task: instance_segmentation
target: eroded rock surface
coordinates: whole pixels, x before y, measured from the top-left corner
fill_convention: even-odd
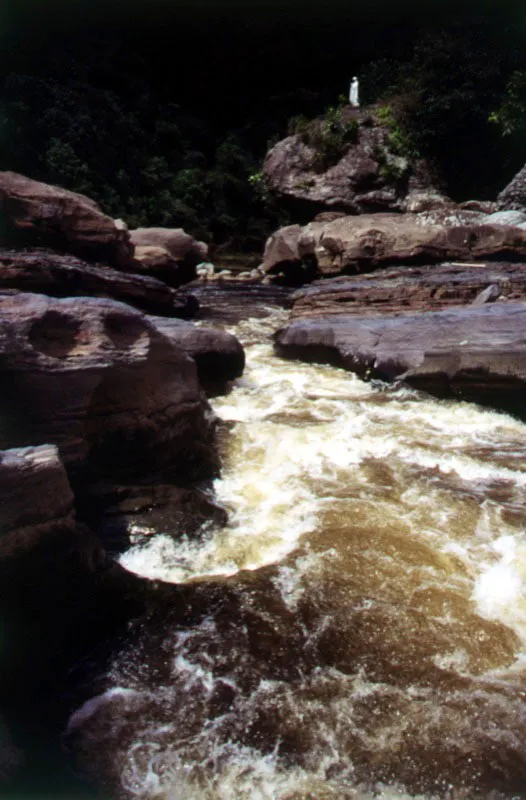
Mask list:
[[[354,216],[343,216],[330,220],[315,220],[303,227],[291,226],[278,231],[267,240],[264,257],[264,269],[271,274],[281,274],[291,282],[300,283],[316,277],[330,277],[339,274],[373,270],[381,266],[413,262],[428,263],[450,260],[467,261],[501,257],[526,258],[526,230],[519,227],[488,222],[488,215],[477,212],[456,209],[447,211],[434,211],[417,214],[381,214]]]
[[[216,462],[211,436],[210,413],[201,395],[195,363],[152,325],[140,312],[111,300],[86,298],[52,299],[41,295],[22,294],[0,297],[0,336],[1,408],[0,443],[3,448],[50,443],[56,444],[70,475],[140,474],[164,466],[178,467],[188,476],[212,470]]]
[[[524,398],[526,387],[526,304],[496,303],[480,307],[457,308],[423,314],[385,315],[378,317],[344,315],[313,320],[296,320],[275,335],[277,353],[286,357],[336,363],[363,377],[377,378],[388,381],[399,380],[439,397],[454,397],[478,402],[525,416]]]
[[[0,229],[5,228],[5,236],[23,241],[24,246],[32,244],[49,246],[59,250],[121,266],[130,265],[133,251],[126,228],[105,214],[94,201],[83,195],[58,187],[39,182],[13,172],[0,172]]]

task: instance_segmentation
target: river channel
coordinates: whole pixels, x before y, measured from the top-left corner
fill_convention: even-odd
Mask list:
[[[216,500],[229,511],[229,524],[222,530],[209,525],[190,541],[169,530],[141,539],[121,556],[121,563],[132,572],[177,586],[176,599],[134,633],[100,679],[97,692],[70,717],[66,739],[80,767],[104,783],[113,798],[156,800],[371,800],[375,798],[526,798],[526,426],[513,418],[466,403],[438,401],[411,390],[366,382],[334,367],[283,360],[274,356],[269,334],[285,321],[285,312],[275,311],[265,319],[247,320],[231,329],[246,346],[247,369],[230,394],[211,401],[221,421],[222,477],[215,482]]]

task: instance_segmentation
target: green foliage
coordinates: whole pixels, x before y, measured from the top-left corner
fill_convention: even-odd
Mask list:
[[[514,70],[507,82],[504,96],[499,107],[489,114],[488,120],[497,126],[503,136],[510,136],[519,132],[523,134],[526,127],[526,70]]]
[[[421,157],[411,132],[403,129],[402,125],[396,117],[395,112],[392,105],[382,105],[376,111],[377,120],[388,129],[388,149],[393,154],[409,160],[414,160]]]
[[[339,161],[352,144],[356,143],[358,138],[358,124],[356,119],[345,116],[345,106],[329,106],[326,110],[324,116],[314,120],[309,120],[302,115],[293,117],[288,121],[288,135],[299,135],[303,143],[315,152],[310,166],[317,171],[324,171]]]

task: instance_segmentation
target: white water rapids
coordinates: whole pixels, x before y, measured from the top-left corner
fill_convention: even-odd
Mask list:
[[[247,349],[247,370],[229,395],[212,401],[217,415],[226,422],[223,475],[215,486],[217,500],[229,510],[229,525],[221,530],[209,528],[191,542],[165,530],[125,552],[120,563],[136,573],[181,586],[178,608],[166,608],[114,661],[101,693],[81,707],[70,720],[69,734],[82,764],[103,775],[117,797],[159,799],[322,800],[326,798],[526,798],[526,426],[510,417],[463,403],[436,401],[407,390],[367,384],[340,369],[277,359],[264,335],[280,323],[278,311],[267,321],[246,320],[235,331]]]

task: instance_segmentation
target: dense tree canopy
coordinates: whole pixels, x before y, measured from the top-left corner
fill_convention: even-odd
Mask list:
[[[339,13],[314,20],[289,13],[277,27],[273,15],[251,22],[245,11],[236,16],[231,6],[211,12],[205,20],[192,15],[166,18],[153,14],[139,26],[101,17],[90,25],[60,25],[56,15],[40,37],[36,28],[29,30],[23,47],[13,33],[5,43],[4,73],[0,76],[0,169],[11,169],[88,194],[114,216],[123,217],[131,226],[153,224],[180,226],[216,244],[228,242],[234,248],[259,249],[266,234],[286,219],[266,194],[257,174],[269,143],[286,134],[289,119],[298,114],[315,117],[347,91],[350,75],[360,73],[363,101],[389,104],[402,136],[434,163],[453,198],[493,197],[526,159],[526,51],[520,19],[515,15],[466,17],[446,22],[441,18],[372,20]]]

